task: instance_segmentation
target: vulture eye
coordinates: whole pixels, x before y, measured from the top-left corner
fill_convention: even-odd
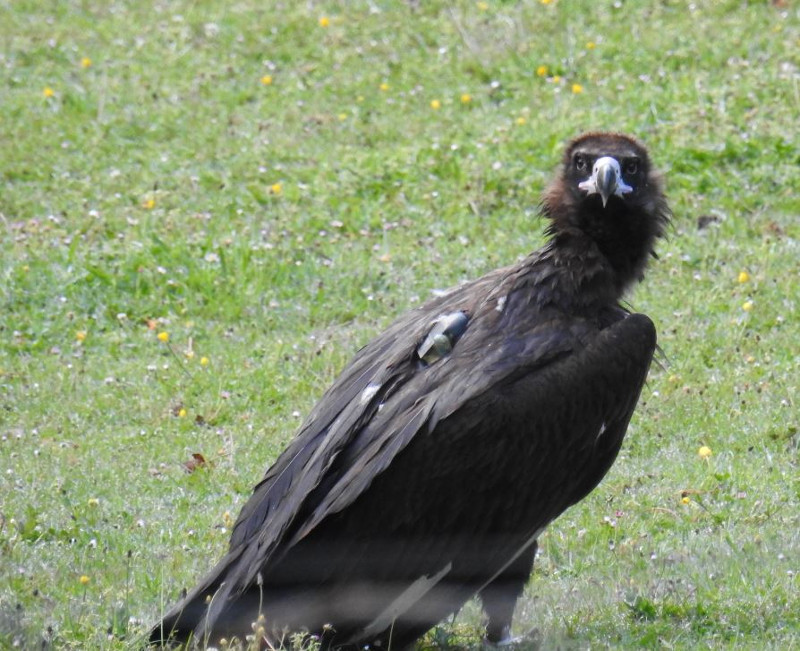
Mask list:
[[[626,161],[624,170],[626,175],[636,175],[639,171],[639,159],[630,159]]]
[[[574,165],[576,170],[581,172],[586,171],[588,166],[587,161],[585,156],[581,154],[576,154],[574,157]]]

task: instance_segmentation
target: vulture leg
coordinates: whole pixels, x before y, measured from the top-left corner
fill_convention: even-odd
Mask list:
[[[534,560],[538,546],[536,540],[526,549],[500,574],[479,592],[484,612],[487,618],[486,633],[486,640],[493,644],[506,644],[512,641],[510,634],[511,623],[516,603],[524,588],[532,571]]]

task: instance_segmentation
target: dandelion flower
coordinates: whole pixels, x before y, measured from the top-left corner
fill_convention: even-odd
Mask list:
[[[320,27],[325,28],[327,28],[330,24],[330,20],[327,16],[324,16],[320,17],[318,22],[319,22]]]
[[[90,507],[95,508],[100,505],[99,504],[99,499],[95,498],[92,498],[88,499],[87,504]]]
[[[742,309],[746,312],[751,312],[753,309],[754,305],[752,301],[749,300],[744,303],[743,302]]]
[[[435,99],[430,102],[431,109],[437,110],[441,108],[441,104],[440,100],[436,99]]]
[[[261,77],[260,81],[262,85],[268,86],[272,84],[273,82],[273,77],[270,75],[265,75]]]
[[[522,116],[521,116],[516,119],[516,124],[520,126],[526,124],[526,118]]]
[[[701,459],[707,459],[712,455],[712,451],[708,446],[702,445],[698,450],[698,455],[699,455]]]
[[[273,195],[278,195],[282,193],[282,185],[280,182],[276,182],[270,186],[270,189]]]
[[[385,92],[389,90],[389,84],[386,82],[382,82],[379,87],[380,91]]]
[[[586,49],[587,49],[591,50],[596,48],[596,43],[592,41],[588,41],[586,44]]]
[[[150,198],[142,202],[142,207],[147,210],[152,210],[155,206],[156,204],[155,199],[151,198]]]
[[[746,271],[741,271],[738,275],[737,279],[738,283],[742,284],[746,283],[750,280],[750,276],[748,272]]]
[[[574,83],[571,88],[573,94],[579,94],[583,92],[583,88],[582,84]]]
[[[560,83],[561,79],[561,76],[559,75],[554,75],[552,78],[553,83],[557,83],[556,84]]]
[[[86,586],[90,581],[90,577],[86,575],[81,575],[79,579],[80,584],[84,586]]]
[[[343,112],[338,114],[338,118],[340,121],[344,121],[347,119],[348,115],[347,113]]]
[[[691,500],[688,496],[685,496],[681,498],[681,500],[682,504],[686,505],[690,504]]]
[[[460,99],[463,104],[469,104],[472,100],[471,94],[465,93],[463,94],[462,94]]]
[[[165,331],[162,331],[157,334],[157,339],[163,343],[167,343],[169,340],[169,333]]]
[[[55,91],[50,87],[45,87],[43,90],[43,96],[47,99],[54,97],[55,93]]]
[[[87,334],[85,331],[80,331],[76,332],[75,337],[78,342],[83,342],[86,340]]]
[[[209,364],[209,360],[207,357],[203,356],[202,358],[201,356],[200,362],[201,366],[206,366]]]
[[[541,77],[545,77],[548,73],[549,70],[547,65],[541,65],[537,67],[536,72],[537,76]]]
[[[476,3],[477,8],[481,11],[486,11],[489,9],[489,5],[487,2],[481,1]]]
[[[85,69],[91,67],[92,65],[92,61],[89,57],[83,56],[80,62],[81,67]]]
[[[551,3],[553,1],[551,0],[540,0],[541,4],[542,4],[546,5]]]
[[[187,413],[187,411],[184,407],[180,408],[177,414],[178,418],[182,418],[186,417]]]

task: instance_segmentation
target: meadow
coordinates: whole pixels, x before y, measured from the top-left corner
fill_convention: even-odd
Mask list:
[[[798,418],[800,262],[800,9],[791,1],[633,2],[379,0],[314,2],[235,0],[125,2],[4,0],[0,10],[0,648],[126,649],[223,554],[236,515],[263,472],[352,354],[398,315],[440,290],[518,259],[544,242],[537,204],[568,139],[588,129],[618,130],[641,137],[665,175],[674,219],[645,280],[629,297],[630,306],[656,321],[661,349],[616,465],[594,493],[550,526],[514,621],[517,634],[536,627],[541,649],[800,649],[800,488]],[[426,637],[423,647],[480,647],[480,610],[474,602]]]

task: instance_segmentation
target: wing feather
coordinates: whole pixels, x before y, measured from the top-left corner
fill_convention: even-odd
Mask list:
[[[265,522],[274,518],[278,510],[286,511],[285,516],[291,517],[306,495],[309,483],[317,485],[324,478],[312,474],[320,465],[311,463],[313,458],[331,461],[336,454],[351,443],[363,424],[374,416],[378,408],[418,367],[414,352],[433,320],[445,311],[463,310],[472,313],[494,286],[507,280],[507,269],[500,269],[482,278],[462,285],[399,318],[381,335],[362,348],[320,400],[304,422],[294,439],[269,469],[242,510],[232,532],[230,548],[244,544],[260,534]],[[361,404],[359,398],[369,385],[381,387],[371,400]],[[290,495],[293,506],[289,507],[287,499]]]
[[[534,310],[521,305],[516,319],[505,318],[482,291],[481,301],[474,302],[475,293],[457,291],[445,301],[438,301],[408,315],[363,349],[312,412],[292,444],[269,470],[237,520],[222,586],[209,609],[204,625],[210,629],[230,596],[254,586],[264,568],[334,514],[341,512],[359,498],[414,438],[430,436],[441,421],[456,419],[480,401],[501,404],[503,410],[525,414],[531,407],[522,395],[518,404],[508,404],[508,388],[542,380],[541,370],[563,366],[579,388],[584,367],[618,365],[622,356],[634,357],[623,364],[634,364],[642,384],[655,346],[655,332],[648,317],[616,315],[629,325],[622,334],[600,331],[602,342],[593,348],[585,344],[599,337],[597,323]],[[450,355],[427,367],[414,354],[431,323],[444,309],[461,309],[472,316],[466,330]],[[642,385],[623,387],[628,394],[619,414],[606,414],[618,447]],[[613,461],[613,457],[585,484],[593,488]],[[503,307],[507,311],[516,309],[511,294]],[[526,311],[535,315],[528,319],[518,317]],[[371,387],[366,400],[361,399],[366,388]],[[472,295],[473,304],[462,298]],[[471,368],[470,374],[456,371]]]
[[[276,548],[283,543],[290,545],[307,535],[326,518],[344,509],[360,496],[406,446],[420,433],[433,431],[439,421],[446,418],[477,397],[517,376],[528,374],[570,352],[579,342],[573,337],[565,335],[556,322],[531,336],[508,337],[483,321],[495,318],[492,310],[487,310],[473,321],[450,356],[431,366],[425,366],[412,356],[424,330],[395,337],[395,348],[406,351],[403,360],[393,364],[377,365],[372,374],[363,374],[358,386],[362,392],[367,385],[380,385],[381,389],[363,406],[356,391],[349,391],[350,402],[344,406],[301,468],[294,470],[297,476],[290,494],[283,494],[279,509],[271,511],[268,527],[257,527],[259,555],[248,561],[250,572],[242,579],[241,588],[248,586]],[[473,368],[467,380],[457,370],[466,364]],[[487,334],[496,339],[487,341]]]

